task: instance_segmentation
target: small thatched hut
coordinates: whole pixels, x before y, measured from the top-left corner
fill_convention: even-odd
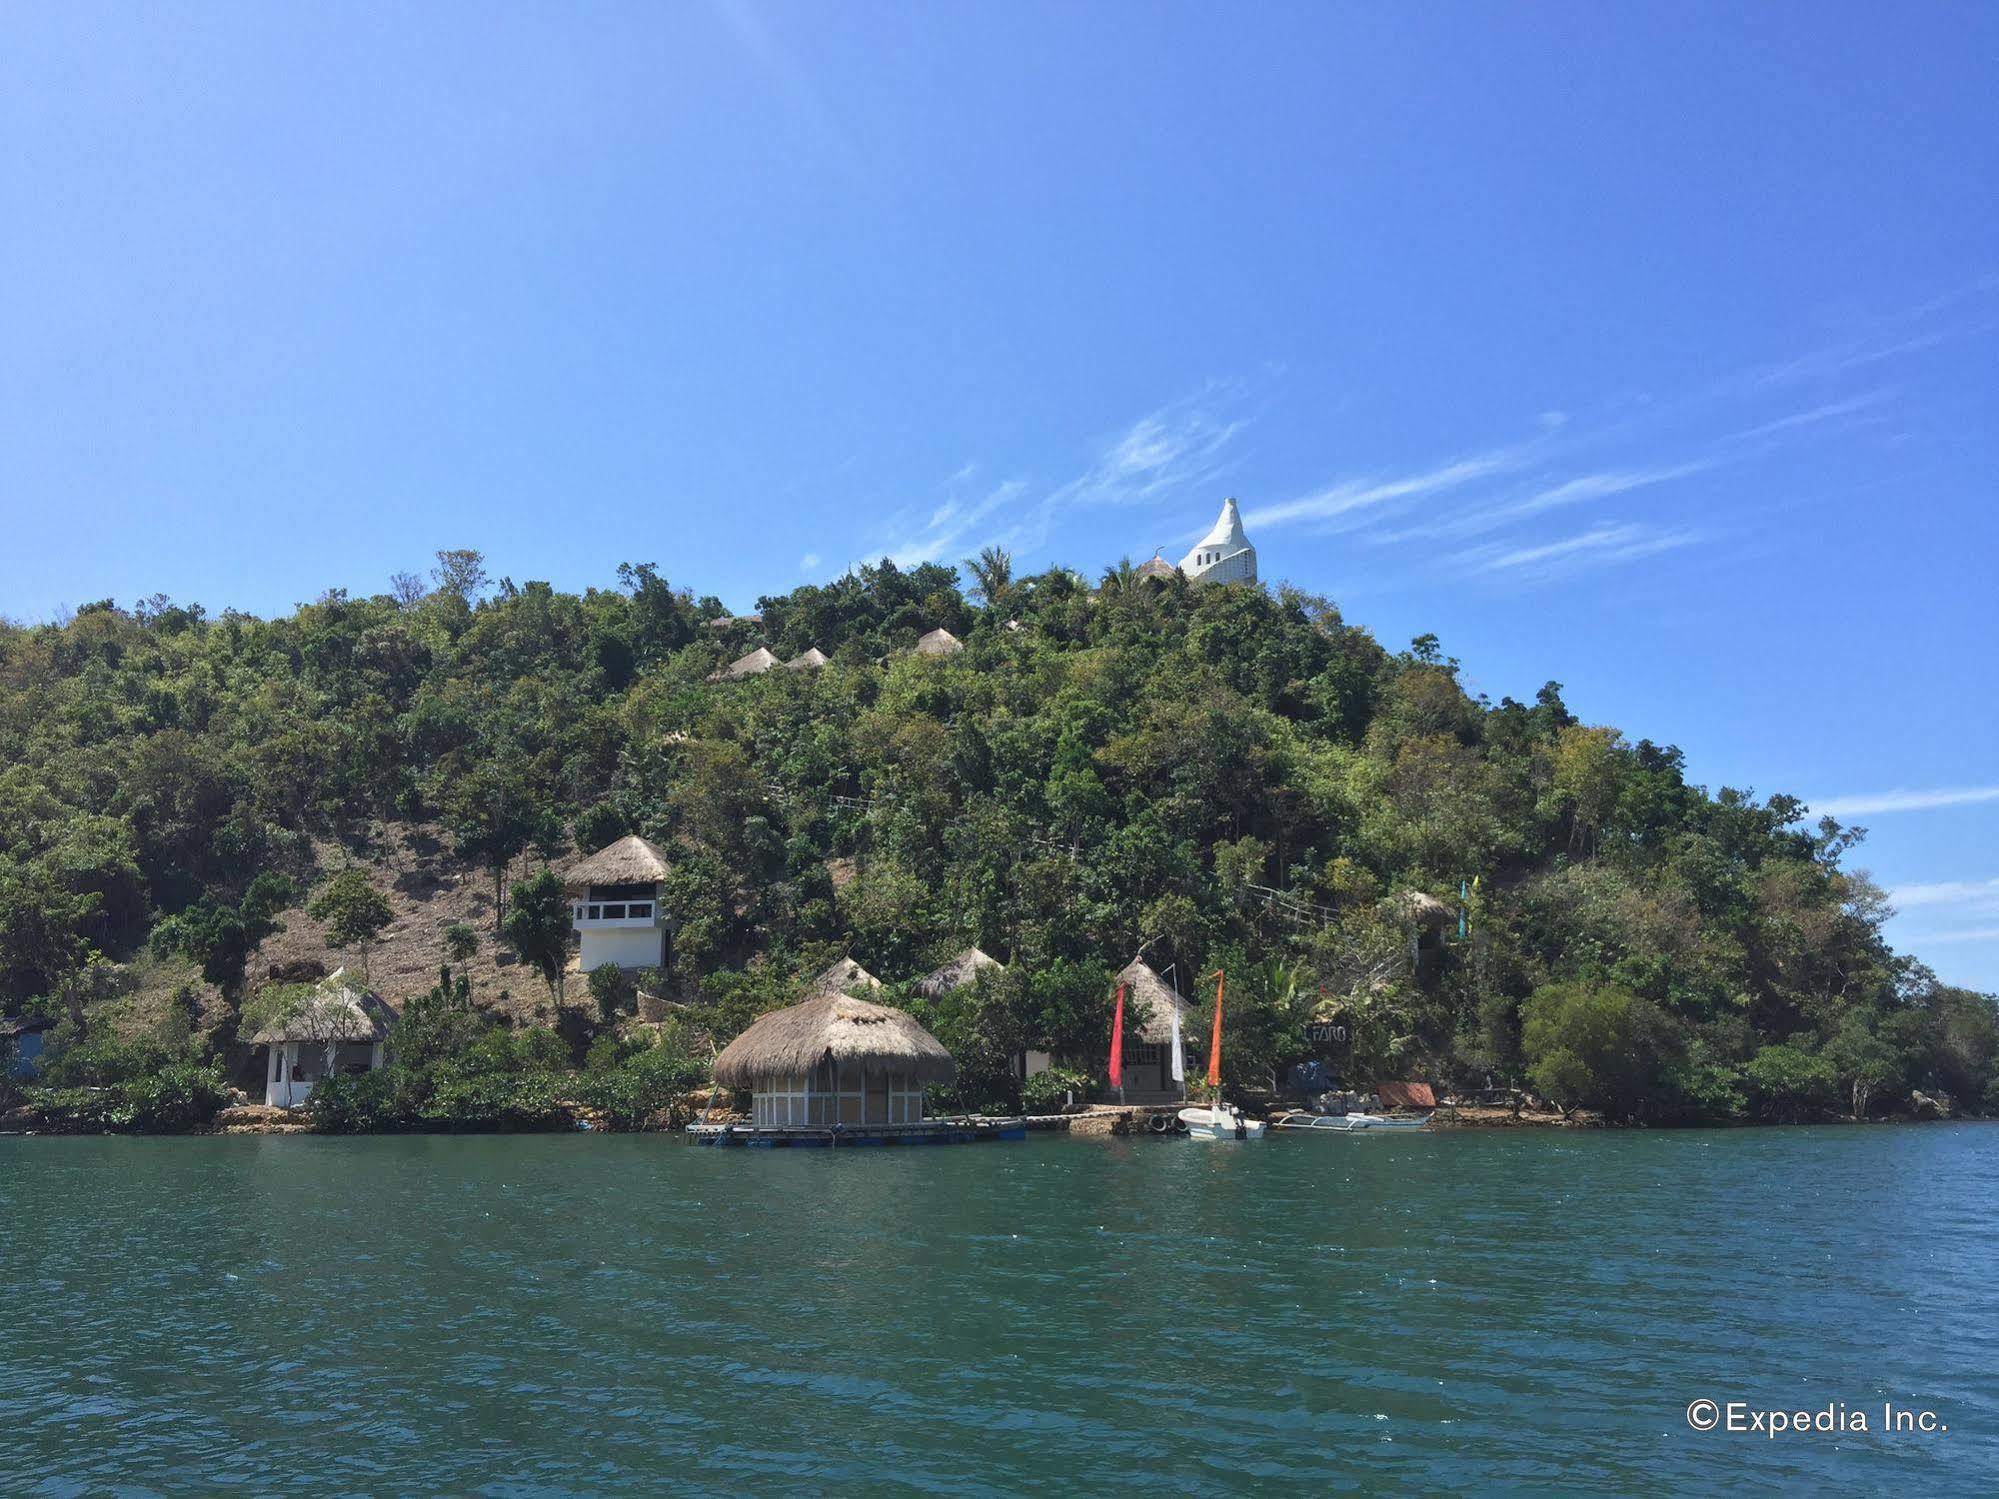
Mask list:
[[[913,987],[915,993],[927,999],[934,1000],[974,982],[981,969],[1003,969],[1003,965],[977,947],[971,947],[960,953],[949,962],[916,981]]]
[[[1115,978],[1126,987],[1127,1021],[1124,1071],[1126,1094],[1169,1090],[1181,1087],[1171,1076],[1170,1051],[1176,1011],[1184,1043],[1191,1024],[1194,1007],[1141,958],[1134,958]],[[1142,1007],[1143,1019],[1132,1018]]]
[[[1410,962],[1420,965],[1426,951],[1433,952],[1458,919],[1459,911],[1428,893],[1406,888],[1383,901],[1382,908],[1390,918],[1403,926],[1408,934]]]
[[[922,636],[916,643],[914,649],[917,654],[927,656],[941,656],[951,654],[963,649],[963,642],[948,630],[939,627]]]
[[[816,976],[807,988],[807,996],[813,996],[879,990],[882,982],[849,956],[845,957],[830,965]]]
[[[1156,551],[1154,556],[1139,564],[1135,570],[1138,577],[1162,583],[1171,582],[1177,571],[1175,565],[1165,560]]]
[[[1455,921],[1458,915],[1455,909],[1428,893],[1412,889],[1406,889],[1389,898],[1385,904],[1394,919],[1404,923],[1441,931]]]
[[[627,968],[658,967],[664,963],[666,937],[672,923],[662,911],[659,887],[672,873],[666,857],[654,843],[631,834],[594,853],[571,868],[564,883],[572,899],[572,924],[579,935],[581,969],[586,973],[607,963]]]
[[[756,1127],[782,1129],[919,1123],[923,1118],[923,1087],[952,1081],[956,1068],[944,1046],[907,1013],[841,993],[824,993],[759,1018],[721,1052],[713,1069],[719,1085],[752,1092],[752,1122]]]
[[[781,661],[766,647],[760,647],[738,659],[722,670],[710,675],[707,680],[714,681],[734,680],[765,673],[779,667]]]
[[[830,659],[814,645],[790,660],[783,663],[784,669],[794,671],[820,670],[830,664]]]
[[[306,1101],[318,1080],[335,1073],[357,1073],[378,1069],[384,1062],[383,1046],[396,1013],[377,995],[347,977],[343,967],[319,983],[294,1009],[264,1021],[248,1038],[250,1046],[268,1048],[266,1105],[288,1109]]]

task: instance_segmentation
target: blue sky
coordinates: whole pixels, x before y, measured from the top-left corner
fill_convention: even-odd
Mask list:
[[[479,546],[496,572],[579,588],[633,559],[737,605],[881,554],[952,561],[996,540],[1028,567],[1180,553],[1236,494],[1268,577],[1329,594],[1392,647],[1435,630],[1475,690],[1525,697],[1553,677],[1583,717],[1684,747],[1697,780],[1794,793],[1872,830],[1857,859],[1897,893],[1896,938],[1951,979],[1999,988],[1999,711],[1991,649],[1999,555],[1999,10],[1987,5],[757,5],[97,6],[69,0],[0,16],[0,612],[29,621],[94,598],[152,594],[273,613],[335,585],[370,593],[441,546]]]

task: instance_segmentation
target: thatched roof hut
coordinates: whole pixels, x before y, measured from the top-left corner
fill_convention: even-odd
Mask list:
[[[1131,1029],[1130,1033],[1139,1043],[1160,1045],[1170,1044],[1174,1012],[1178,1010],[1183,1037],[1191,1026],[1193,1006],[1174,991],[1158,973],[1141,959],[1136,958],[1116,975],[1116,981],[1125,985],[1128,1007],[1141,1000],[1146,1008],[1145,1020]]]
[[[793,671],[810,670],[819,670],[830,664],[830,659],[814,645],[789,661],[783,663],[784,669]]]
[[[781,665],[778,659],[767,647],[760,647],[733,662],[721,672],[712,675],[709,680],[733,680],[761,674],[777,668]]]
[[[945,964],[917,981],[914,986],[914,992],[925,998],[934,1000],[974,982],[980,970],[988,968],[1003,970],[1003,965],[977,947],[969,947]]]
[[[347,978],[343,967],[319,983],[296,1009],[265,1021],[247,1039],[252,1046],[278,1045],[291,1042],[372,1044],[385,1040],[396,1014],[376,993]]]
[[[946,629],[937,628],[922,636],[916,643],[914,649],[917,654],[927,656],[941,656],[951,654],[963,649],[962,641]]]
[[[849,993],[859,990],[879,990],[882,982],[850,957],[844,957],[829,966],[815,977],[807,988],[808,996]]]
[[[1157,580],[1162,582],[1171,581],[1178,569],[1156,552],[1154,556],[1139,564],[1135,570],[1138,577]]]
[[[1389,897],[1384,903],[1384,907],[1392,919],[1408,924],[1440,930],[1455,922],[1458,914],[1455,908],[1422,891],[1408,889]]]
[[[571,890],[583,890],[593,886],[618,886],[656,884],[670,877],[670,866],[661,850],[648,840],[636,835],[628,835],[584,859],[570,869],[564,884]]]
[[[955,1064],[941,1043],[905,1012],[845,994],[822,994],[761,1017],[719,1053],[714,1066],[716,1081],[725,1087],[754,1088],[766,1080],[810,1076],[826,1063],[833,1063],[842,1075],[874,1074],[912,1076],[921,1084],[947,1084],[956,1077]]]

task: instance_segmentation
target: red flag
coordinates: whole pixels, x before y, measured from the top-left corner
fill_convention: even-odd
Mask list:
[[[1113,1088],[1122,1088],[1122,1060],[1123,1018],[1125,987],[1121,982],[1117,990],[1115,1015],[1109,1062],[1109,1082]]]
[[[1223,970],[1218,970],[1216,976],[1218,981],[1217,987],[1211,1044],[1206,1080],[1209,1086],[1218,1088],[1220,1083],[1220,1071],[1224,975]]]

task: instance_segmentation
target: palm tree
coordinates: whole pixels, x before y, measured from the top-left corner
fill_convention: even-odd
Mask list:
[[[964,565],[973,576],[974,583],[970,591],[972,597],[987,607],[995,610],[1001,607],[1012,591],[1012,561],[1009,553],[997,546],[989,545],[982,549],[978,557],[965,559]]]
[[[1139,580],[1139,574],[1127,556],[1121,559],[1116,565],[1106,568],[1102,576],[1100,587],[1102,593],[1124,595],[1135,591]]]

